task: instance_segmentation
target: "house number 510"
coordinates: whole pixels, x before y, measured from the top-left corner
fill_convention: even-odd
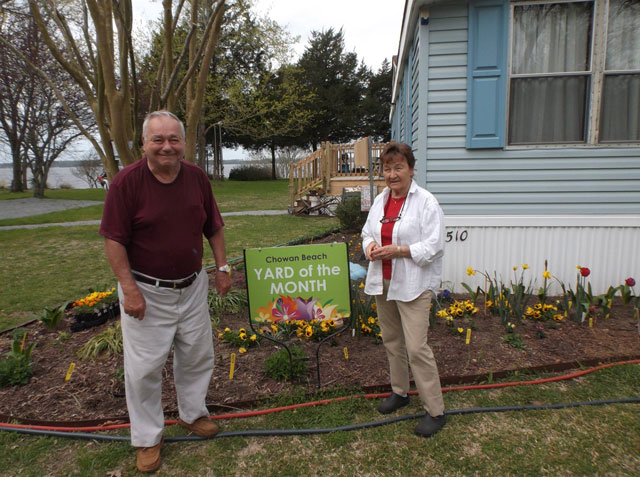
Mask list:
[[[466,230],[456,230],[455,233],[452,231],[447,231],[446,236],[446,240],[444,240],[448,243],[453,241],[458,242],[464,242],[468,237],[468,231]]]

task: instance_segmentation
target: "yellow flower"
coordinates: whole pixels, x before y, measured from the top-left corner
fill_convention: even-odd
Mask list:
[[[224,335],[221,331],[218,335],[219,340],[220,339],[223,339],[224,337]]]
[[[305,330],[305,335],[307,338],[311,338],[313,335],[313,330],[311,326],[307,326]]]
[[[254,343],[257,339],[257,335],[256,334],[252,334],[250,337],[250,341],[254,341]]]
[[[474,275],[476,274],[475,270],[471,267],[468,267],[466,271],[467,275],[469,276]]]
[[[224,330],[224,332],[230,332],[231,331],[230,328],[226,327]]]
[[[547,270],[545,270],[542,275],[543,278],[547,279],[551,279],[552,277],[549,271]]]
[[[523,270],[525,270],[529,269],[529,268],[528,264],[523,264],[522,266]]]
[[[458,328],[457,331],[462,334],[464,331],[464,329],[462,328]]]
[[[240,334],[239,332],[239,338],[243,340],[246,340],[247,338],[247,336],[245,332],[241,332]]]
[[[363,281],[361,284],[360,282],[359,288],[362,289],[363,289],[365,285],[364,285]]]
[[[375,302],[371,303],[371,309],[375,311],[377,306]]]
[[[241,328],[237,331],[242,334],[242,333],[246,333],[246,330],[243,328]]]
[[[242,354],[246,353],[247,349],[243,347],[240,347],[238,350],[239,353]]]
[[[273,324],[270,326],[272,331],[275,333],[279,332],[278,331],[278,329],[277,325]]]
[[[369,317],[368,319],[368,323],[373,325],[374,323],[375,325],[375,319],[373,317]]]
[[[516,266],[514,266],[513,269],[515,271],[519,268]]]

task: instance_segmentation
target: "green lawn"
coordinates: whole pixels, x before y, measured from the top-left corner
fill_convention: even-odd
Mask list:
[[[231,212],[257,210],[287,210],[289,198],[288,180],[241,182],[243,181],[212,181],[215,198],[221,212]],[[0,226],[23,225],[98,220],[102,217],[103,205],[87,206],[62,211],[13,219],[0,219]],[[55,189],[46,191],[45,199],[87,200],[103,201],[107,193],[102,189]],[[7,200],[32,197],[32,193],[12,193],[5,190],[0,190],[0,200]]]
[[[216,438],[212,440],[168,443],[164,446],[162,465],[156,476],[204,475],[227,476],[409,476],[427,475],[450,476],[530,476],[547,475],[576,476],[599,475],[635,476],[640,465],[640,415],[638,404],[610,404],[550,410],[493,412],[450,416],[444,429],[431,439],[424,439],[413,435],[414,419],[362,430],[311,435]],[[5,475],[42,476],[71,476],[138,475],[135,468],[135,452],[128,443],[29,436],[0,431],[0,474]],[[565,403],[631,397],[638,394],[640,365],[625,365],[606,369],[577,379],[535,386],[444,393],[447,410],[539,403]],[[257,417],[221,421],[222,431],[324,428],[350,425],[384,419],[375,411],[376,399],[351,399],[317,407],[308,407]],[[318,396],[308,397],[289,395],[276,397],[269,407],[334,396],[352,395],[346,391],[326,391]],[[395,415],[410,416],[420,413],[419,401],[414,396],[410,405]],[[184,431],[175,425],[165,429],[165,436],[185,435]],[[126,436],[127,430],[108,434]]]
[[[115,280],[103,254],[103,238],[97,234],[98,225],[91,226],[51,227],[0,231],[0,273],[3,278],[0,288],[0,330],[19,324],[45,308],[71,301],[85,295],[88,290],[112,286]],[[336,218],[304,218],[285,215],[272,216],[230,216],[224,218],[228,259],[240,259],[245,248],[272,246],[292,241],[302,237],[311,237],[334,229],[338,223]],[[286,210],[288,202],[288,180],[251,182],[229,181],[214,182],[213,186],[216,199],[222,212],[250,210]],[[102,204],[23,218],[1,220],[0,225],[44,224],[99,219],[102,213]],[[46,197],[73,200],[104,200],[105,192],[101,189],[69,190],[47,190]],[[214,264],[211,251],[205,242],[204,266]],[[0,199],[10,200],[14,196],[24,196],[0,190]]]

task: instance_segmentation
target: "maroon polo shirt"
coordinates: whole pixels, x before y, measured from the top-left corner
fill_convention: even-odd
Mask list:
[[[146,157],[120,171],[112,181],[106,199],[99,233],[105,237],[120,243],[126,248],[131,268],[156,278],[173,280],[186,277],[201,269],[203,252],[203,235],[208,239],[224,224],[213,195],[211,185],[205,173],[193,163],[181,161],[180,173],[171,184],[163,184],[148,169]]]

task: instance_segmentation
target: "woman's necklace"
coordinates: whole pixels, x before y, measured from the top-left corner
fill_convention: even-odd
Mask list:
[[[404,200],[407,197],[405,196],[406,197],[401,197],[397,198],[391,197],[391,199],[394,204],[397,204]]]

